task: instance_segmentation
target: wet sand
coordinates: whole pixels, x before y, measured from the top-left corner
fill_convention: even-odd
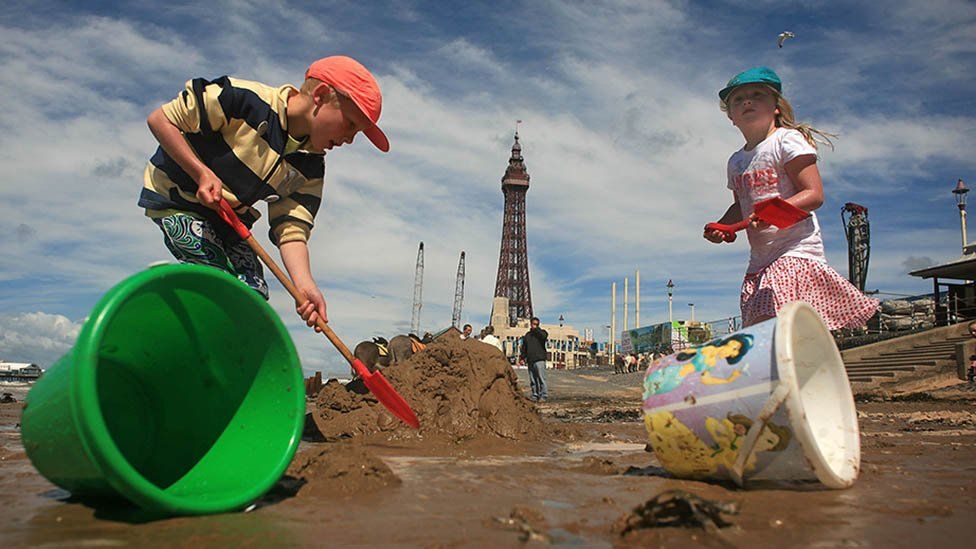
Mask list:
[[[976,391],[944,390],[905,401],[857,403],[862,430],[862,475],[853,488],[841,491],[776,487],[740,490],[731,486],[671,479],[662,474],[652,454],[644,451],[646,436],[638,412],[639,392],[630,375],[555,372],[550,375],[551,400],[536,408],[553,435],[525,441],[478,435],[459,440],[414,437],[392,440],[374,434],[343,442],[302,442],[301,456],[333,455],[305,469],[332,480],[316,486],[295,481],[303,467],[298,458],[281,483],[250,512],[201,517],[157,518],[126,508],[96,509],[74,501],[35,472],[23,452],[17,427],[21,404],[0,404],[0,538],[3,547],[50,545],[289,546],[356,545],[438,547],[477,546],[518,546],[524,542],[599,546],[750,546],[900,546],[938,542],[943,546],[968,546],[976,506]],[[741,514],[729,518],[734,525],[711,533],[699,528],[661,528],[638,530],[621,537],[616,526],[637,505],[672,487],[712,500],[740,502]]]

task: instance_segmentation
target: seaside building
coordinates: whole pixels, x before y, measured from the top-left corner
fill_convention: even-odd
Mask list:
[[[19,363],[0,361],[0,382],[31,382],[35,381],[41,376],[43,372],[40,367],[32,363]]]
[[[546,324],[540,322],[540,327],[548,332],[547,351],[547,368],[576,368],[588,365],[593,361],[589,349],[580,338],[579,331],[572,326],[560,324]],[[506,313],[509,309],[508,298],[496,296],[493,300],[493,312],[490,324],[494,329],[494,335],[501,340],[505,354],[514,365],[517,361],[521,348],[521,339],[530,328],[529,319],[518,319],[514,325],[510,323]]]

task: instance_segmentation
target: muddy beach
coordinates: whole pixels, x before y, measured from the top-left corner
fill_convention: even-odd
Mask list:
[[[0,404],[0,542],[3,546],[139,544],[177,546],[358,545],[440,547],[539,544],[599,546],[745,546],[757,543],[770,546],[907,545],[939,540],[945,546],[963,546],[976,513],[976,393],[962,385],[895,401],[858,402],[858,415],[862,431],[862,474],[852,489],[832,491],[803,487],[765,486],[751,489],[668,478],[645,448],[647,438],[639,411],[640,374],[614,375],[602,371],[549,372],[551,400],[539,407],[528,401],[525,373],[485,364],[484,349],[451,346],[423,359],[426,371],[387,371],[390,379],[413,404],[425,428],[411,432],[389,419],[369,396],[334,384],[308,405],[313,427],[284,478],[248,512],[199,517],[162,518],[143,515],[129,508],[95,507],[73,500],[35,472],[22,449],[18,426],[21,403]],[[733,525],[719,529],[668,527],[621,531],[635,507],[669,489],[679,489],[709,501],[738,503],[739,513],[726,518]],[[434,376],[438,364],[449,368]]]

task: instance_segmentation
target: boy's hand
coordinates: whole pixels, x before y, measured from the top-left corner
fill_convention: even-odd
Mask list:
[[[215,210],[219,209],[219,203],[222,196],[222,181],[210,170],[201,175],[197,182],[198,186],[196,194],[197,199],[205,206]]]
[[[326,311],[326,302],[322,293],[317,286],[298,287],[299,292],[306,297],[306,301],[302,304],[296,307],[296,312],[299,314],[309,327],[314,327],[315,331],[321,333],[322,330],[317,326],[317,319],[322,318],[324,322],[328,322]]]

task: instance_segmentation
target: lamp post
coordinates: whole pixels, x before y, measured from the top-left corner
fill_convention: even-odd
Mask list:
[[[689,308],[690,306],[691,313],[690,322],[695,322],[695,304],[693,303],[688,303]]]
[[[668,313],[669,323],[673,322],[672,305],[673,289],[675,286],[670,278],[666,286],[668,295]]]
[[[616,283],[613,281],[612,286],[611,313],[610,330],[610,336],[609,340],[610,344],[609,357],[614,358],[616,343],[615,333],[617,324],[616,323]]]
[[[958,179],[956,188],[951,192],[956,195],[956,199],[960,214],[961,229],[963,253],[965,253],[965,249],[967,245],[966,209],[966,195],[969,191],[962,179]]]

